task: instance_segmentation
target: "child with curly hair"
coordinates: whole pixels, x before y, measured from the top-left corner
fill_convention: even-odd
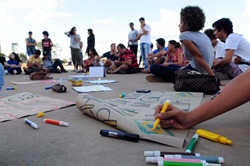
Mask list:
[[[189,60],[189,64],[188,64],[183,68],[188,69],[196,70],[203,74],[209,74],[210,76],[214,76],[214,74],[212,70],[211,69],[213,61],[213,54],[214,56],[213,49],[211,43],[211,42],[207,36],[203,33],[199,32],[204,26],[205,20],[205,15],[203,11],[200,7],[196,6],[188,6],[184,8],[183,8],[180,13],[180,20],[179,29],[181,33],[179,37],[180,40],[184,47],[184,54],[187,60]]]

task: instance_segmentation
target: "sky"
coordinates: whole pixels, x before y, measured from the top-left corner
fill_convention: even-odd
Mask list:
[[[151,42],[155,45],[156,38],[164,38],[166,42],[173,39],[178,41],[178,37],[180,33],[178,27],[180,18],[179,14],[181,9],[189,5],[193,5],[201,7],[205,13],[206,17],[205,27],[200,31],[203,32],[208,28],[212,28],[212,23],[223,17],[230,18],[233,23],[234,32],[241,34],[250,42],[250,0],[239,0],[235,1],[231,0],[174,0],[128,0],[124,1],[116,0],[30,0],[0,0],[0,32],[1,52],[7,55],[12,52],[11,43],[19,43],[19,53],[26,53],[25,39],[28,35],[29,30],[33,32],[33,38],[37,41],[41,41],[43,37],[42,32],[45,30],[49,32],[49,36],[54,43],[59,43],[62,49],[60,53],[60,59],[69,59],[70,55],[70,47],[69,49],[70,39],[64,33],[73,27],[77,27],[77,33],[79,34],[84,45],[82,50],[85,52],[87,44],[87,29],[92,28],[95,35],[96,41],[96,50],[101,55],[105,52],[110,50],[110,43],[122,43],[127,45],[128,33],[130,32],[129,23],[134,21],[135,29],[140,30],[139,18],[144,17],[147,24],[151,26]]]

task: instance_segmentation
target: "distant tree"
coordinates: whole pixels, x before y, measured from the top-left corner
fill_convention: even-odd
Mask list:
[[[22,62],[26,62],[27,61],[27,57],[24,53],[20,53],[20,55],[19,55]]]
[[[0,53],[0,57],[5,57],[7,56],[3,53]]]
[[[36,48],[37,47],[36,49],[40,49],[38,50],[42,51],[42,42],[40,41],[38,41],[37,44]]]

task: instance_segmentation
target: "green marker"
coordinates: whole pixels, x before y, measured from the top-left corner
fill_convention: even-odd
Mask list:
[[[197,141],[199,136],[197,135],[199,134],[195,134],[192,138],[185,152],[186,153],[192,153],[192,152]]]
[[[202,163],[198,163],[184,162],[178,162],[164,161],[159,161],[158,164],[158,166],[221,166],[221,164],[216,164]]]

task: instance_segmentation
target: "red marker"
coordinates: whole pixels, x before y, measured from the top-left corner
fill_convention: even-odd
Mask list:
[[[47,123],[58,125],[62,126],[66,126],[66,127],[70,125],[66,122],[62,121],[61,121],[50,119],[44,119],[44,122]]]

